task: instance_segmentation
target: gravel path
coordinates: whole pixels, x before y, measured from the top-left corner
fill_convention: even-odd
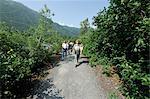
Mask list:
[[[33,93],[33,97],[31,97],[29,98],[36,99],[107,99],[105,94],[101,86],[98,86],[96,79],[96,77],[94,73],[88,64],[88,63],[85,58],[80,59],[81,64],[77,67],[75,67],[73,55],[66,57],[65,61],[60,62],[58,67],[55,67],[52,71],[46,78],[46,79],[42,81],[36,86],[37,88],[37,90]]]

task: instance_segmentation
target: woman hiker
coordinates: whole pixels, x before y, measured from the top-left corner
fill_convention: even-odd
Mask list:
[[[74,44],[73,49],[75,56],[75,62],[76,68],[79,64],[79,60],[80,54],[80,45],[78,40],[77,39],[75,46]]]
[[[61,60],[64,60],[64,57],[68,56],[67,55],[67,44],[65,40],[62,44],[62,51],[61,56]]]

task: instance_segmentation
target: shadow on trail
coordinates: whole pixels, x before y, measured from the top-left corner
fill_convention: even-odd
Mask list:
[[[79,60],[80,61],[78,65],[75,67],[78,67],[83,64],[88,64],[89,63],[88,58],[90,57],[82,56],[81,56]],[[73,55],[69,55],[65,57],[63,61],[65,62],[65,64],[70,62],[74,62],[75,56]]]
[[[37,80],[33,83],[36,83],[32,93],[30,95],[27,99],[34,99],[32,98],[36,99],[34,98],[39,99],[63,99],[65,98],[60,95],[61,90],[57,89],[55,85],[53,83],[53,79],[51,78],[49,79],[41,81]]]
[[[87,60],[81,60],[83,61],[79,62],[79,64],[75,66],[77,67],[81,66],[83,64],[88,64],[90,62]]]
[[[88,59],[90,57],[85,56],[81,56],[81,58],[85,58]]]
[[[36,79],[32,81],[32,85],[35,86],[31,89],[30,93],[31,91],[30,95],[27,95],[31,97],[28,99],[63,99],[65,98],[60,95],[61,90],[57,89],[55,85],[53,83],[53,79],[51,78],[49,79],[44,80],[38,79]],[[40,75],[44,77],[45,77],[50,73],[46,72],[42,72],[59,66],[61,65],[59,63],[60,59],[60,55],[53,55],[55,56],[51,56],[49,61],[52,63],[45,64],[45,66],[40,68],[41,71],[37,73],[40,73],[37,75]]]
[[[84,60],[80,62],[79,65],[87,63],[86,64],[90,63],[89,62],[88,60]]]

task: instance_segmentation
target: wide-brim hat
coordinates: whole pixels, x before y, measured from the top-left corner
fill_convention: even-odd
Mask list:
[[[79,42],[79,40],[76,40],[77,45]]]

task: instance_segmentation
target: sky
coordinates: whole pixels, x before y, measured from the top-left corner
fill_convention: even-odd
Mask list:
[[[39,12],[42,7],[46,4],[51,11],[51,12],[55,14],[52,18],[53,21],[58,23],[62,25],[65,25],[73,27],[80,27],[80,22],[87,18],[88,18],[90,23],[94,22],[93,21],[92,18],[97,15],[97,14],[101,9],[102,11],[104,7],[108,7],[109,5],[109,4],[108,0],[13,0],[19,2],[32,9]]]

